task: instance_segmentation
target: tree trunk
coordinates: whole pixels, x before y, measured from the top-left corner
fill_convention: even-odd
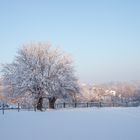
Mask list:
[[[37,110],[38,110],[42,111],[43,107],[43,99],[44,98],[40,97],[37,103]]]
[[[56,98],[54,96],[53,98],[49,98],[49,107],[50,109],[54,109],[55,108],[55,104]]]

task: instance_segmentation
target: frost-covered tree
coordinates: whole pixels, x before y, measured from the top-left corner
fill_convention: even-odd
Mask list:
[[[61,98],[69,97],[79,92],[79,86],[77,80],[77,79],[74,74],[74,69],[73,64],[71,59],[68,55],[61,51],[57,49],[53,49],[50,44],[42,43],[35,43],[33,44],[25,45],[20,49],[18,50],[17,55],[12,63],[4,65],[3,70],[3,72],[4,82],[6,86],[10,87],[12,95],[16,97],[17,96],[29,95],[25,93],[31,93],[32,95],[36,100],[36,101],[35,105],[38,110],[42,110],[42,105],[44,96],[45,97],[47,97],[49,101],[49,106],[50,108],[54,108],[54,106],[56,99]]]

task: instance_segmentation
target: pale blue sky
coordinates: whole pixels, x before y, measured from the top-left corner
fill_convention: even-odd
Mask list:
[[[91,83],[109,81],[113,81],[140,80],[140,0],[0,0],[0,63],[11,62],[16,54],[17,49],[24,43],[29,43],[33,41],[48,41],[56,47],[60,47],[64,50],[69,53],[74,57],[75,63],[75,67],[77,74],[81,81]]]

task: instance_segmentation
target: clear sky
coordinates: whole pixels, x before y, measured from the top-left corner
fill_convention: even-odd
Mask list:
[[[76,72],[81,81],[90,83],[110,81],[140,80],[140,0],[0,0],[0,63],[11,62],[15,55],[17,50],[23,43],[27,43],[41,41],[50,42],[55,47],[59,47],[71,54],[74,58],[75,62],[75,66]]]

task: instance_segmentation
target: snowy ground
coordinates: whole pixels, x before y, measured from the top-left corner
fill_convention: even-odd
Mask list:
[[[45,112],[21,111],[19,113],[16,111],[6,111],[4,115],[0,111],[0,140],[140,140],[140,107],[136,108],[96,108],[78,109],[56,110],[54,111],[50,110]]]

